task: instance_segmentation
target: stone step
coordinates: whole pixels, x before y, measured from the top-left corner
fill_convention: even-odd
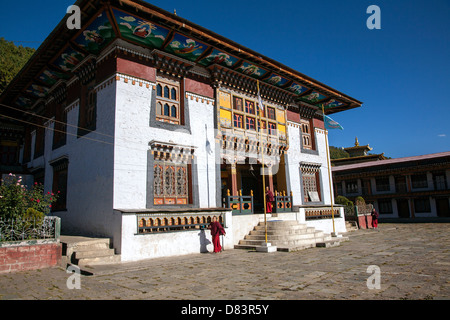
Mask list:
[[[306,232],[312,231],[315,229],[312,227],[307,227],[306,225],[302,225],[282,226],[274,226],[268,225],[267,228],[268,231],[276,233],[282,233],[290,231],[295,232],[293,231]],[[256,225],[253,230],[258,231],[264,231],[266,226],[262,225]]]
[[[61,241],[65,250],[65,254],[69,262],[80,266],[96,265],[116,263],[120,263],[120,255],[115,255],[115,250],[110,247],[110,238],[94,238],[70,236],[62,236]]]
[[[321,238],[306,238],[306,239],[284,240],[276,240],[268,239],[268,243],[269,242],[274,246],[281,246],[279,247],[288,246],[300,246],[307,245],[311,244],[315,246],[317,242],[322,242],[326,240],[327,239]],[[255,240],[245,240],[247,239],[239,241],[239,245],[261,246],[264,242],[265,244],[265,239]]]
[[[267,238],[271,240],[281,240],[279,241],[286,240],[307,239],[314,239],[319,237],[323,237],[323,232],[319,231],[317,231],[312,233],[294,234],[281,234],[273,235],[269,234],[268,233]],[[263,233],[253,233],[248,235],[243,239],[248,240],[264,240],[265,238],[265,234]]]
[[[121,261],[120,255],[113,255],[109,256],[95,257],[87,258],[77,259],[76,264],[81,267],[99,265],[106,265],[111,264],[120,263]]]
[[[115,250],[113,249],[99,249],[97,250],[76,251],[75,254],[75,259],[90,258],[97,257],[101,257],[110,256],[115,254]]]
[[[317,242],[316,245],[318,247],[326,247],[326,248],[338,246],[342,243],[341,242],[347,241],[350,239],[347,237],[330,237],[332,238],[324,241]]]
[[[330,235],[318,230],[313,227],[309,227],[305,224],[301,224],[295,220],[271,220],[267,222],[267,242],[270,242],[274,246],[276,246],[278,251],[296,251],[319,246],[323,246],[328,247],[337,245],[341,242],[336,240]],[[266,234],[264,222],[260,222],[245,238],[239,241],[238,245],[234,245],[236,249],[255,249],[265,243]]]
[[[268,223],[267,225],[267,229],[273,230],[277,230],[296,229],[300,230],[304,229],[308,229],[310,227],[308,227],[304,224],[295,223],[297,224],[276,223]],[[264,223],[259,223],[256,227],[255,225],[255,229],[265,229],[265,227]]]

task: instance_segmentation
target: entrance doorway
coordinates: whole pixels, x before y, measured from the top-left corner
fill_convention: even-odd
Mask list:
[[[450,217],[450,210],[449,199],[447,198],[436,198],[436,202],[437,216],[440,217]]]
[[[259,164],[252,164],[248,165],[240,165],[240,183],[243,195],[248,195],[253,194],[253,198],[254,210],[255,213],[263,211],[263,186],[262,177],[260,171],[262,166]]]
[[[397,199],[397,204],[398,216],[401,218],[409,218],[410,216],[409,203],[408,199]]]

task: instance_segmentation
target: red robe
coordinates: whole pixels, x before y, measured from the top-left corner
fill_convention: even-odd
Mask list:
[[[225,235],[225,231],[223,227],[220,223],[216,221],[217,222],[211,222],[210,225],[212,239],[215,253],[221,252],[222,248],[220,242],[220,235]]]
[[[274,197],[272,191],[270,190],[268,190],[266,194],[266,213],[272,213],[272,202],[274,201]]]

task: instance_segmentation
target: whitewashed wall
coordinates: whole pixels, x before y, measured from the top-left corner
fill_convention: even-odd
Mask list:
[[[122,231],[122,241],[120,254],[121,256],[121,261],[125,262],[162,257],[174,256],[199,253],[213,252],[213,246],[210,230],[198,230],[148,234],[138,234],[136,217],[135,213],[124,213],[116,211],[115,214],[121,217]],[[233,219],[230,211],[225,213],[225,226],[226,235],[221,238],[221,243],[225,251],[234,248],[233,233]],[[214,212],[210,212],[207,214],[214,214]]]
[[[111,222],[112,209],[113,157],[114,111],[115,83],[110,81],[108,85],[103,86],[97,93],[97,124],[96,131],[77,138],[79,104],[77,100],[67,107],[67,135],[66,144],[52,151],[54,121],[48,121],[45,133],[45,144],[44,155],[28,163],[28,168],[45,167],[45,191],[51,191],[53,187],[53,168],[50,163],[55,160],[64,156],[68,158],[67,204],[67,210],[52,213],[61,218],[62,234],[69,234],[103,236],[110,236],[113,226]]]
[[[303,201],[301,180],[300,177],[300,162],[305,162],[314,163],[320,165],[320,178],[322,186],[321,198],[324,204],[331,204],[330,195],[329,178],[328,169],[326,147],[326,136],[324,130],[316,128],[315,131],[316,146],[317,154],[312,154],[301,152],[301,136],[300,127],[295,125],[289,124],[288,127],[289,140],[288,161],[289,173],[291,188],[293,195],[293,205],[304,205]]]
[[[133,84],[132,77],[119,76],[122,78],[117,82],[115,123],[116,127],[115,135],[114,184],[114,209],[146,209],[147,189],[147,167],[149,142],[153,140],[191,146],[195,147],[198,174],[199,204],[200,208],[216,207],[216,173],[214,143],[214,105],[211,99],[189,99],[192,95],[188,94],[188,105],[191,134],[184,129],[171,131],[158,128],[150,127],[150,112],[153,83],[148,82],[149,86],[138,84],[139,79]],[[211,145],[211,152],[207,154],[206,149],[207,140]],[[122,79],[130,79],[126,82]]]

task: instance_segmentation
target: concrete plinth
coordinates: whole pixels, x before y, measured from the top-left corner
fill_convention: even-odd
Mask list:
[[[256,251],[260,252],[264,252],[268,253],[271,252],[275,252],[277,251],[277,247],[276,246],[272,246],[271,243],[265,243],[260,246],[258,246],[256,247]]]

